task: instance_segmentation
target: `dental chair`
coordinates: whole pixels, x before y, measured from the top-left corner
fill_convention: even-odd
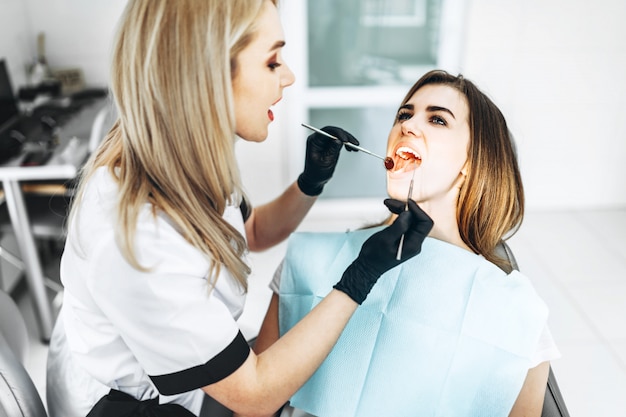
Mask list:
[[[25,322],[13,299],[5,292],[0,290],[0,417],[48,417],[40,396],[32,380],[23,365],[28,348],[28,339]]]
[[[542,417],[571,417],[567,409],[552,369],[550,368],[542,413]],[[497,248],[498,255],[504,259],[508,259],[514,269],[520,271],[516,260],[509,246],[503,241]]]

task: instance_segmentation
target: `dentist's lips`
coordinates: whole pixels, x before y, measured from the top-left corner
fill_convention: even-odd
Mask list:
[[[270,121],[273,121],[274,119],[274,114],[271,108],[269,109],[268,110],[268,117]],[[282,97],[277,100],[277,101],[272,104],[272,107],[276,105],[280,100],[281,102]]]
[[[393,157],[394,165],[394,171],[406,170],[411,168],[415,169],[420,166],[422,161],[421,156],[416,150],[406,145],[402,145],[397,148]]]

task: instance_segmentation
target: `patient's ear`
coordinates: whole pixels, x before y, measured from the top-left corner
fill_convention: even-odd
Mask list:
[[[468,167],[468,161],[466,161],[462,168],[460,172],[463,177],[467,177]]]
[[[458,179],[458,185],[459,189],[461,189],[465,183],[466,179],[467,179],[468,165],[467,160],[466,162],[460,171]]]

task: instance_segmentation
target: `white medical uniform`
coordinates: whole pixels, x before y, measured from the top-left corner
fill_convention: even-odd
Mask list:
[[[160,396],[160,403],[178,403],[198,415],[205,393],[199,388],[223,379],[241,366],[251,352],[236,323],[244,307],[245,293],[223,267],[213,288],[208,279],[209,259],[186,241],[169,219],[161,213],[154,216],[150,205],[146,204],[139,216],[134,244],[138,261],[146,270],[140,271],[131,266],[121,253],[115,237],[118,186],[106,168],[99,168],[90,181],[80,211],[71,224],[61,264],[61,278],[65,289],[63,306],[51,342],[48,364],[48,393],[51,417],[84,416],[99,399],[113,388],[143,400]],[[243,221],[239,207],[226,208],[224,218],[245,237]]]

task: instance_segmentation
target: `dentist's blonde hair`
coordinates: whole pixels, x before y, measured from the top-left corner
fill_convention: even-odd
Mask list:
[[[130,0],[119,24],[114,46],[111,73],[111,88],[119,117],[100,147],[85,167],[77,201],[80,202],[83,186],[97,168],[106,166],[118,183],[120,190],[117,212],[117,240],[127,261],[137,269],[146,269],[137,260],[134,247],[134,237],[138,215],[145,204],[150,202],[154,214],[161,212],[167,215],[188,242],[208,256],[211,266],[208,275],[213,282],[223,265],[245,289],[250,269],[243,259],[247,248],[244,237],[222,217],[227,205],[238,202],[244,197],[234,150],[235,126],[232,80],[237,71],[237,55],[249,44],[255,33],[254,23],[266,0]]]

